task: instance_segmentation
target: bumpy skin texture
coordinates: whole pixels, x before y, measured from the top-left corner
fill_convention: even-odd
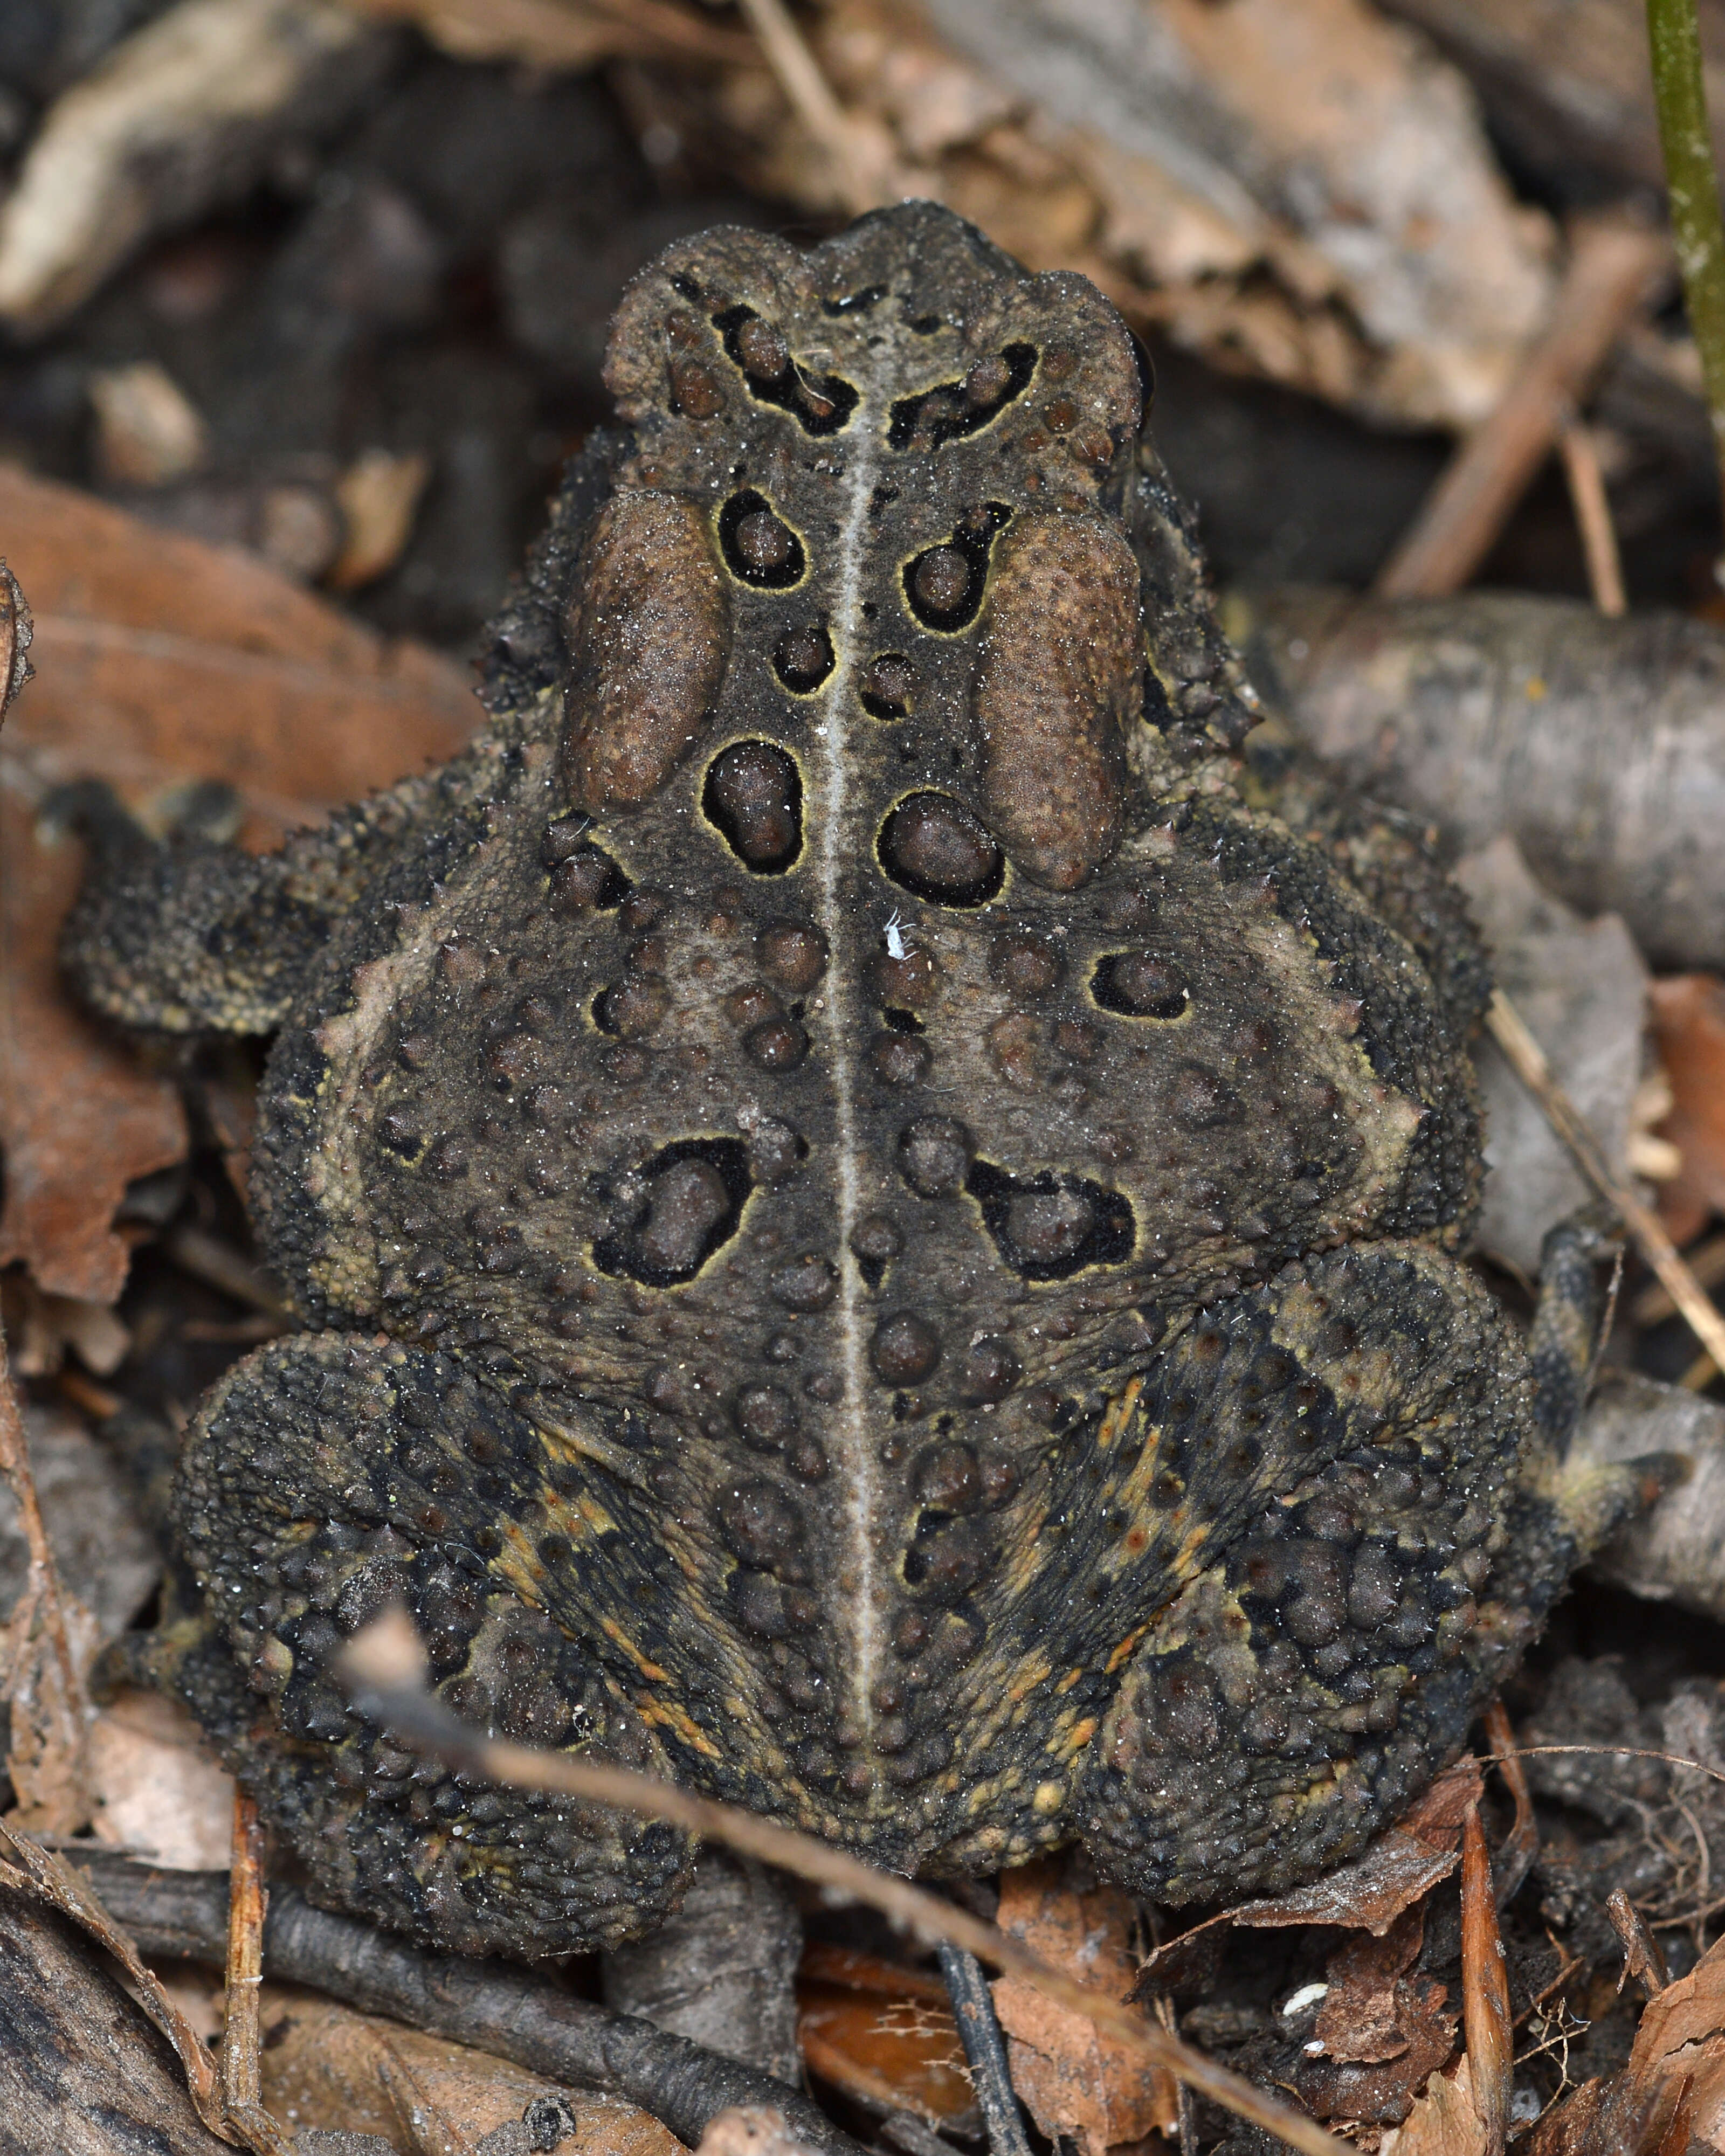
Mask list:
[[[623,1938],[671,1905],[689,1853],[670,1831],[465,1784],[395,1750],[330,1684],[331,1649],[388,1599],[407,1601],[452,1704],[511,1732],[643,1765],[909,1869],[989,1869],[1074,1836],[1132,1889],[1171,1902],[1276,1889],[1350,1854],[1447,1758],[1575,1560],[1521,1343],[1454,1255],[1473,1204],[1479,1147],[1464,1048],[1484,976],[1459,911],[1406,835],[1307,801],[1301,834],[1231,783],[1255,702],[1212,619],[1190,533],[1141,427],[1140,368],[1118,319],[1081,278],[1028,275],[947,213],[918,204],[872,216],[811,253],[730,230],[673,248],[626,295],[608,361],[621,424],[578,460],[487,661],[492,727],[465,758],[262,861],[132,850],[100,867],[67,947],[86,995],[133,1024],[276,1030],[255,1150],[259,1232],[309,1330],[238,1364],[196,1419],[177,1503],[201,1609],[166,1633],[162,1659],[328,1897],[445,1944],[537,1954]]]

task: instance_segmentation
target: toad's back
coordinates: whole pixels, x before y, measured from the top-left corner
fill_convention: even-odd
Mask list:
[[[459,1705],[557,1743],[594,1743],[903,1863],[998,1861],[1076,1831],[1147,1892],[1274,1882],[1351,1845],[1461,1738],[1471,1705],[1558,1573],[1548,1514],[1510,1524],[1527,1419],[1521,1353],[1446,1249],[1467,1214],[1478,1163],[1454,999],[1319,848],[1240,805],[1226,769],[1251,714],[1147,439],[1132,342],[1080,277],[1029,277],[945,211],[909,204],[803,254],[758,234],[724,231],[671,249],[625,295],[607,369],[624,429],[588,448],[499,640],[493,734],[460,764],[356,814],[288,893],[332,926],[283,1009],[258,1158],[266,1240],[316,1332],[244,1363],[203,1414],[181,1504],[190,1550],[232,1651],[301,1750],[293,1769],[254,1740],[228,1663],[211,1649],[182,1681],[360,1904],[459,1943],[539,1946],[616,1933],[661,1907],[680,1858],[636,1829],[546,1863],[517,1816],[421,1809],[322,1676],[326,1642],[388,1592],[408,1597]],[[351,1797],[314,1794],[305,1747],[335,1746]],[[257,1514],[299,1555],[260,1589]],[[1491,1595],[1513,1532],[1518,1615]],[[369,1823],[330,1856],[347,1804]]]

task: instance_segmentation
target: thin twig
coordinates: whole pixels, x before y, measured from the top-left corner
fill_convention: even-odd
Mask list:
[[[986,1975],[975,1954],[944,1942],[937,1950],[992,2156],[1030,2156],[1029,2143],[1011,2080],[1004,2041]]]
[[[885,204],[892,198],[860,137],[856,124],[843,110],[802,34],[781,0],[740,0],[740,4],[768,64],[800,122],[830,158],[836,187],[850,214],[859,215]]]
[[[1543,1049],[1502,989],[1495,991],[1487,1013],[1486,1025],[1514,1071],[1533,1095],[1585,1178],[1616,1211],[1645,1258],[1717,1368],[1725,1370],[1725,1318],[1705,1294],[1655,1213],[1612,1168],[1598,1137],[1555,1078]]]
[[[1198,2143],[1194,2100],[1190,2088],[1184,2082],[1176,2082],[1177,2117],[1176,2131],[1180,2156],[1197,2156]],[[1177,2034],[1177,2022],[1173,1999],[1165,1992],[1158,1992],[1153,2001],[1153,2010],[1163,2027],[1170,2034]]]
[[[81,1727],[89,1717],[89,1699],[67,1630],[67,1612],[60,1589],[60,1568],[56,1565],[37,1495],[37,1479],[30,1470],[30,1452],[23,1441],[23,1424],[3,1336],[0,1337],[0,1468],[18,1501],[18,1517],[23,1528],[23,1545],[31,1563],[24,1594],[38,1595],[54,1660],[59,1664],[66,1711]],[[17,1609],[12,1620],[18,1637]]]
[[[1560,432],[1559,446],[1572,504],[1582,541],[1591,595],[1598,612],[1609,618],[1621,618],[1627,610],[1620,557],[1594,431],[1582,422],[1572,419]]]
[[[1463,2015],[1473,2100],[1484,2133],[1485,2156],[1502,2156],[1507,2143],[1512,2092],[1513,2049],[1507,1964],[1492,1890],[1490,1859],[1476,1804],[1470,1804],[1463,1823],[1461,1897],[1461,1905]]]
[[[1546,2002],[1563,1988],[1576,1972],[1588,1966],[1586,1957],[1580,1954],[1570,1954],[1568,1948],[1558,1944],[1548,1929],[1547,1941],[1560,1956],[1561,1965],[1557,1974],[1534,1995],[1515,2019],[1514,2026],[1518,2029],[1543,2009]]]
[[[1705,1289],[1711,1289],[1725,1281],[1725,1234],[1717,1234],[1685,1251],[1685,1261],[1697,1282]],[[1637,1326],[1648,1328],[1663,1322],[1676,1314],[1676,1306],[1662,1285],[1655,1281],[1640,1290],[1630,1305],[1630,1316]]]
[[[262,1975],[262,1941],[267,1898],[264,1884],[264,1835],[255,1802],[242,1787],[235,1786],[229,1877],[229,1923],[225,1975],[225,2015],[221,2061],[223,2096],[229,2111],[246,2117],[261,2107],[260,2051],[261,2032],[259,1989]]]
[[[1497,1904],[1501,1910],[1519,1889],[1538,1856],[1541,1840],[1528,1781],[1514,1744],[1514,1731],[1501,1699],[1493,1699],[1481,1720],[1496,1762],[1513,1799],[1515,1810],[1512,1828],[1497,1853],[1494,1866]]]
[[[1021,1979],[1061,2006],[1082,2015],[1214,2102],[1312,2156],[1347,2156],[1346,2148],[1317,2123],[1169,2034],[1123,2001],[1071,1979],[1010,1935],[903,1879],[878,1871],[832,1845],[647,1775],[490,1737],[462,1723],[425,1690],[424,1651],[405,1614],[398,1609],[377,1618],[343,1648],[336,1668],[352,1688],[356,1708],[393,1731],[403,1741],[458,1769],[511,1788],[551,1792],[665,1822],[785,1870],[839,1897],[872,1907],[927,1944],[950,1943]]]
[[[1670,257],[1664,237],[1627,219],[1603,218],[1576,223],[1569,264],[1546,330],[1532,344],[1497,408],[1456,451],[1385,566],[1376,587],[1384,598],[1445,596],[1466,586],[1489,551],[1510,514],[1585,396],[1594,375]]]
[[[1688,316],[1700,357],[1722,486],[1725,496],[1725,237],[1706,104],[1702,58],[1695,0],[1646,0],[1651,69],[1666,172],[1671,220]]]
[[[182,1270],[229,1297],[285,1324],[292,1323],[292,1313],[277,1287],[260,1268],[224,1240],[190,1222],[176,1226],[163,1240],[162,1249],[170,1260]]]

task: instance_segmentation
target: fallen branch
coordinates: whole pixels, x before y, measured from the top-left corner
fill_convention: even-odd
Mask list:
[[[609,2092],[651,2112],[692,2147],[713,2117],[731,2107],[766,2105],[783,2111],[797,2138],[826,2156],[864,2156],[860,2146],[798,2090],[696,2043],[573,1995],[543,1976],[498,1962],[427,1953],[365,1922],[316,1908],[290,1887],[273,1889],[264,1928],[264,1958],[272,1981],[305,1985],[361,2010],[516,2062],[567,2087]],[[141,1952],[221,1966],[226,1955],[229,1890],[226,1874],[162,1871],[85,1844],[66,1852]]]

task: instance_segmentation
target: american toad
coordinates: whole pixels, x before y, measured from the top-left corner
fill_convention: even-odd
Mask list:
[[[1277,1888],[1352,1853],[1450,1755],[1577,1557],[1522,1342],[1459,1259],[1480,1170],[1466,1041],[1485,978],[1453,894],[1394,826],[1332,803],[1275,814],[1235,785],[1255,700],[1211,616],[1188,524],[1141,426],[1145,371],[1111,307],[1078,275],[1029,275],[945,210],[915,203],[867,218],[810,253],[742,230],[673,246],[626,293],[607,365],[620,421],[578,459],[485,663],[490,726],[466,755],[255,860],[191,839],[159,848],[110,827],[68,948],[85,997],[136,1027],[274,1034],[254,1158],[258,1233],[305,1326],[235,1365],[195,1418],[175,1505],[198,1606],[164,1628],[159,1657],[327,1897],[447,1946],[541,1954],[628,1938],[674,1905],[691,1856],[675,1831],[454,1780],[353,1715],[327,1672],[331,1649],[386,1603],[406,1603],[452,1707],[528,1740],[619,1758],[831,1837],[896,1869],[989,1870],[1076,1838],[1107,1875],[1167,1902]]]

